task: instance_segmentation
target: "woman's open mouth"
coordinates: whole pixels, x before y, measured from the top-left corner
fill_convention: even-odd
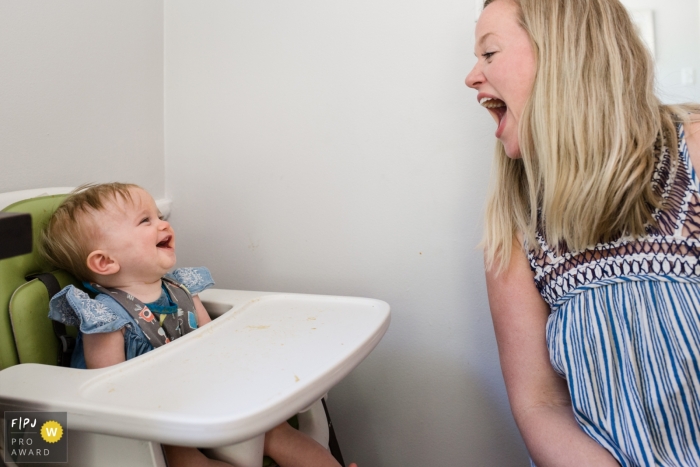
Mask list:
[[[483,97],[479,102],[482,106],[489,110],[492,115],[497,123],[498,123],[498,127],[496,133],[496,137],[499,138],[503,132],[505,125],[505,118],[507,110],[507,106],[505,102],[499,99],[495,98],[487,97]]]

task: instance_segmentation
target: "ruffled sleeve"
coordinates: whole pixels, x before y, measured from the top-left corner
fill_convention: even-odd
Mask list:
[[[94,299],[90,298],[85,292],[69,284],[51,299],[50,304],[49,318],[69,325],[78,327],[81,332],[89,334],[96,333],[106,333],[119,330],[129,323],[129,319],[115,301],[106,295],[99,295]]]
[[[215,284],[209,271],[206,267],[196,267],[192,268],[178,268],[171,272],[168,276],[186,287],[193,296],[211,287]]]

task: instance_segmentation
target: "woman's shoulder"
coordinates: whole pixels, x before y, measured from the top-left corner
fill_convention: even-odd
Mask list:
[[[205,267],[193,267],[189,268],[177,268],[165,276],[185,286],[190,293],[194,295],[199,293],[215,285],[214,281],[209,270]]]
[[[82,333],[101,333],[112,332],[120,329],[129,323],[130,319],[126,311],[117,302],[107,295],[100,294],[93,298],[79,288],[69,285],[63,289],[52,298],[49,307],[49,318],[67,325],[78,327]]]

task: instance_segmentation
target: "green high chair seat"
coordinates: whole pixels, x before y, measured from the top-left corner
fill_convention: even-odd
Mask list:
[[[61,344],[54,332],[51,320],[48,319],[49,298],[47,289],[41,281],[27,277],[41,273],[52,273],[56,278],[61,288],[71,284],[78,286],[80,282],[64,271],[57,271],[43,259],[35,247],[30,254],[0,260],[0,371],[20,363],[37,363],[51,365],[56,365],[59,359]],[[30,213],[32,218],[32,227],[35,246],[40,231],[58,205],[65,199],[66,195],[53,195],[22,200],[5,207],[2,212],[19,212]],[[78,334],[76,328],[68,327],[68,334],[74,337]]]

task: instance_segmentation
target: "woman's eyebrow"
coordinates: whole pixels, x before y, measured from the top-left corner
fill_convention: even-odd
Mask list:
[[[480,37],[480,38],[477,43],[477,45],[481,46],[486,39],[487,38],[492,35],[494,35],[494,33],[493,32],[489,32]]]

